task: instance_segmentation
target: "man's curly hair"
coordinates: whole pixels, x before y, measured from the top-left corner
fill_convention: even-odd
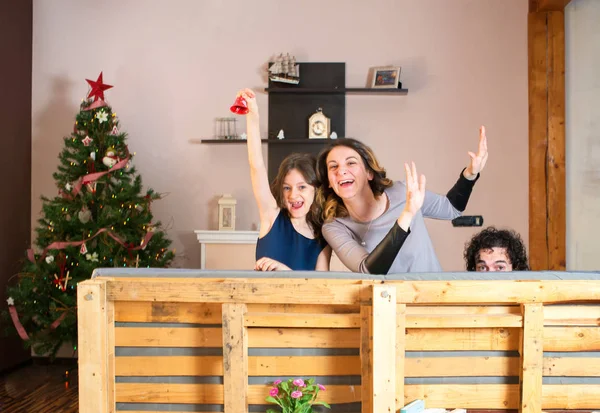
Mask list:
[[[465,244],[464,257],[468,271],[476,271],[476,266],[479,259],[479,252],[482,250],[489,250],[493,248],[505,248],[512,265],[514,271],[525,271],[529,270],[527,254],[525,246],[519,234],[512,230],[500,229],[490,226],[472,237],[470,241]]]

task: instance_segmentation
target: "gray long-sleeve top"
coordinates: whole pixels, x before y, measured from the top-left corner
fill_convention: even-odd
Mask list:
[[[468,181],[461,174],[458,181],[446,196],[427,191],[422,207],[414,217],[410,226],[410,231],[399,252],[387,273],[390,274],[412,272],[438,272],[442,271],[424,221],[424,217],[436,219],[450,220],[458,217],[465,208],[475,181]],[[371,222],[358,222],[349,217],[336,218],[322,227],[323,236],[344,265],[353,272],[369,273],[366,263],[367,257],[389,232],[404,208],[406,200],[406,188],[403,182],[397,181],[389,188],[385,189],[384,194],[389,198],[389,208],[382,215]],[[364,241],[366,245],[360,245]]]

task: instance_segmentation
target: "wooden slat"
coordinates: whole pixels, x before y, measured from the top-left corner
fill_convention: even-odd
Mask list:
[[[151,327],[117,327],[115,335],[115,346],[133,347],[222,347],[222,332],[221,328],[189,328]]]
[[[582,357],[583,358],[563,357],[546,357],[544,360],[543,376],[565,376],[588,377],[594,377],[599,375],[600,371],[600,358]]]
[[[540,413],[542,406],[542,386],[543,340],[544,322],[543,305],[539,303],[523,304],[523,328],[521,331],[521,347],[520,398],[519,413]]]
[[[151,322],[174,323],[215,324],[221,324],[221,305],[218,303],[184,303],[162,302],[140,302],[118,301],[115,303],[116,321],[121,322]]]
[[[519,334],[517,329],[507,328],[483,328],[479,329],[408,329],[406,337],[406,351],[445,351],[468,350],[517,350],[519,343]]]
[[[361,387],[362,394],[361,413],[373,413],[373,402],[372,398],[373,388],[373,359],[372,350],[373,328],[372,320],[373,314],[371,306],[361,306],[360,313],[361,320],[360,339]]]
[[[518,315],[508,314],[476,315],[451,314],[447,315],[429,315],[425,314],[421,315],[414,314],[406,317],[406,322],[407,328],[472,328],[495,327],[522,327],[522,316]]]
[[[406,376],[407,363],[406,362],[406,313],[407,308],[405,304],[396,305],[396,345],[395,350],[396,372],[396,379],[395,402],[396,406],[395,411],[399,411],[404,405],[404,376]]]
[[[160,383],[116,383],[117,395],[117,402],[130,403],[183,403],[206,404],[223,404],[223,385],[215,384],[182,384]],[[352,403],[361,401],[361,386],[347,385],[327,385],[325,391],[319,393],[318,399],[330,403]],[[265,398],[268,394],[270,386],[260,385],[248,385],[248,404],[265,404]]]
[[[530,12],[538,12],[559,11],[563,11],[565,7],[569,4],[571,0],[530,0],[530,9],[529,7]]]
[[[546,156],[548,148],[547,123],[548,117],[547,94],[547,70],[546,15],[542,13],[529,13],[528,18],[528,60],[529,74],[528,78],[529,86],[529,247],[529,258],[531,270],[545,270],[549,268],[547,221],[548,215],[547,207]]]
[[[106,300],[106,282],[94,280],[87,280],[78,284],[77,302],[78,306],[79,381],[79,410],[92,413],[99,413],[114,412],[115,408],[114,375],[114,349],[109,347],[113,340],[114,322],[114,305]]]
[[[564,351],[568,352],[585,351],[600,351],[600,327],[546,327],[544,330],[544,351]]]
[[[586,326],[600,326],[600,306],[596,305],[575,305],[571,306],[567,305],[554,305],[552,306],[544,306],[544,324],[547,326],[567,326],[571,325]]]
[[[248,376],[248,333],[247,328],[244,324],[247,309],[245,304],[231,303],[233,304],[223,304],[222,309],[222,313],[223,361],[223,369],[224,413],[243,413],[248,412],[248,396],[247,392]]]
[[[562,384],[558,385],[544,385],[542,389],[543,399],[542,408],[547,409],[596,409],[600,408],[600,385],[572,384]]]
[[[405,371],[405,377],[455,377],[478,376],[517,376],[519,372],[519,357],[445,357],[401,358],[397,356],[396,361],[397,371]],[[360,356],[252,356],[248,358],[249,376],[291,376],[295,375],[316,376],[361,375]],[[221,376],[223,372],[221,356],[125,356],[116,358],[116,376]],[[600,369],[600,359],[585,358],[583,363],[571,358],[544,358],[544,375],[553,376],[595,376]],[[404,362],[404,368],[400,367]]]
[[[517,350],[519,341],[517,330],[512,328],[482,328],[478,329],[407,329],[406,351],[477,350]],[[359,329],[337,329],[251,328],[249,332],[249,347],[276,348],[360,348]],[[116,329],[116,346],[151,347],[222,347],[221,328],[139,328],[121,327]],[[564,348],[569,346],[558,344],[559,348]],[[557,341],[552,339],[550,343]]]
[[[432,316],[439,315],[452,315],[456,314],[463,315],[504,315],[511,314],[521,316],[521,310],[519,305],[437,305],[433,306],[421,305],[411,305],[406,307],[406,316],[417,316],[428,315]]]
[[[360,318],[359,314],[314,314],[292,313],[287,314],[277,313],[248,313],[245,318],[245,324],[249,327],[288,327],[321,328],[358,328],[360,325]]]
[[[396,365],[393,361],[396,357],[396,331],[397,327],[396,318],[397,307],[396,302],[396,288],[390,285],[380,284],[373,286],[372,307],[372,319],[373,329],[372,352],[373,368],[372,372],[373,380],[373,412],[396,412]]]
[[[547,74],[548,96],[548,131],[547,174],[548,218],[547,222],[548,244],[548,262],[550,270],[566,271],[566,183],[565,152],[566,148],[565,125],[565,23],[563,10],[548,13],[547,27],[548,33],[548,70]]]
[[[594,280],[568,280],[546,281],[513,280],[503,281],[474,280],[443,281],[389,281],[386,283],[397,285],[398,303],[417,304],[463,304],[467,302],[474,304],[496,304],[540,302],[549,303],[558,303],[597,300],[600,295],[600,281]]]
[[[251,328],[249,332],[249,347],[286,348],[359,348],[359,329],[309,329],[287,328]],[[221,328],[175,328],[153,327],[144,328],[140,327],[118,327],[116,331],[116,346],[148,347],[222,347]]]
[[[205,280],[181,279],[145,279],[143,283],[138,280],[126,280],[116,279],[108,282],[107,291],[108,299],[116,301],[194,302],[215,303],[233,303],[322,304],[359,305],[361,290],[367,287],[359,284],[349,284],[347,280],[338,280],[347,282],[325,283],[321,280],[300,282],[292,283],[278,280],[258,281],[254,279],[244,282],[240,280],[221,282],[205,282]]]
[[[450,384],[428,385],[405,385],[405,404],[417,399],[422,399],[426,400],[426,408],[444,408],[457,406],[468,409],[478,408],[493,409],[516,409],[518,405],[518,385],[496,384],[476,384],[472,385]]]

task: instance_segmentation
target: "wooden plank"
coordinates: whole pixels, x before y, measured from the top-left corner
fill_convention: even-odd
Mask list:
[[[542,408],[547,409],[596,409],[600,408],[600,385],[596,384],[591,385],[585,384],[562,384],[558,385],[544,385],[542,389],[543,399]]]
[[[245,318],[245,325],[249,327],[281,327],[314,328],[359,328],[360,324],[360,314],[327,314],[283,313],[248,313]]]
[[[360,293],[364,286],[339,282],[335,283],[313,282],[302,282],[290,283],[272,279],[268,284],[264,281],[250,280],[229,280],[225,282],[208,282],[204,280],[184,279],[162,279],[126,280],[116,279],[108,282],[107,291],[108,299],[116,301],[194,302],[215,303],[230,303],[321,304],[355,305],[360,304]]]
[[[439,357],[405,358],[405,377],[459,377],[482,376],[518,376],[520,368],[520,361],[518,357],[491,357],[487,356],[475,357]]]
[[[528,18],[528,60],[529,74],[528,78],[529,102],[529,247],[529,262],[532,270],[545,270],[549,268],[548,240],[547,226],[548,208],[546,169],[546,159],[548,147],[547,124],[548,117],[547,86],[547,49],[546,34],[547,30],[546,17],[545,13],[529,13]]]
[[[162,383],[116,383],[117,397],[117,402],[130,403],[184,403],[207,404],[223,404],[223,385],[215,384],[184,384]],[[320,392],[318,400],[338,404],[361,402],[361,386],[347,385],[328,385],[325,392]],[[259,385],[248,385],[248,404],[265,404],[265,399],[271,386]]]
[[[599,375],[600,369],[600,358],[582,357],[583,358],[563,357],[545,357],[544,360],[543,376],[565,376],[588,377],[595,377]]]
[[[566,271],[566,217],[565,138],[565,39],[564,14],[561,10],[548,13],[547,21],[548,39],[548,70],[547,74],[548,100],[548,145],[546,161],[547,179],[547,200],[548,266],[549,270]]]
[[[493,409],[516,409],[518,405],[518,385],[496,384],[439,384],[429,385],[405,385],[405,404],[417,399],[422,399],[426,400],[426,408],[439,408],[458,407],[468,409],[478,408]]]
[[[518,330],[513,328],[481,328],[477,329],[408,329],[406,337],[406,351],[477,350],[517,350],[519,341]],[[286,328],[251,328],[249,332],[249,348],[360,348],[360,329],[308,329]],[[116,346],[132,347],[222,347],[221,328],[158,328],[118,327],[116,331]],[[568,348],[568,345],[556,344],[563,348]]]
[[[225,303],[222,307],[223,361],[223,369],[224,413],[241,413],[248,412],[248,333],[247,328],[244,324],[247,309],[245,304],[234,303],[230,304]]]
[[[396,306],[396,344],[395,349],[396,371],[396,378],[395,401],[396,406],[395,411],[399,411],[404,405],[404,377],[406,377],[407,365],[405,356],[406,348],[406,305],[400,304]]]
[[[520,395],[520,400],[519,413],[540,413],[542,406],[542,381],[544,325],[543,305],[539,303],[523,304],[523,325],[521,343],[521,352]]]
[[[522,316],[518,315],[508,314],[476,315],[451,314],[447,315],[436,315],[434,316],[425,314],[421,315],[414,314],[406,317],[406,324],[407,328],[468,328],[501,327],[522,327]]]
[[[396,359],[396,371],[405,371],[405,377],[457,377],[480,376],[518,376],[520,368],[519,357],[491,357],[487,356],[473,357],[440,357],[402,358],[398,355]],[[295,375],[314,376],[340,376],[361,374],[360,356],[250,356],[248,360],[248,376],[291,376]],[[222,356],[122,356],[116,358],[116,376],[223,376]],[[579,359],[567,358],[544,358],[544,376],[595,376],[600,369],[600,359],[592,358],[585,358],[585,363],[575,362]],[[403,382],[396,380],[396,393]],[[401,342],[397,341],[396,346],[399,353]]]
[[[109,348],[112,334],[114,316],[113,311],[114,307],[106,300],[106,283],[98,280],[87,280],[77,285],[78,321],[79,395],[79,410],[92,413],[114,412],[115,408],[114,387],[114,377],[113,358],[110,354],[115,352]]]
[[[462,305],[437,305],[433,306],[421,305],[411,305],[406,307],[406,316],[417,316],[428,315],[432,316],[441,315],[452,315],[456,314],[463,315],[507,315],[509,314],[521,316],[521,310],[519,305],[471,305],[466,304]]]
[[[568,326],[572,325],[585,326],[600,326],[600,306],[596,305],[555,305],[551,306],[544,306],[544,322],[545,326]]]
[[[588,351],[600,351],[600,327],[546,327],[544,330],[544,351],[563,351],[567,352]]]
[[[569,4],[571,0],[530,0],[529,7],[530,12],[540,12],[559,11],[563,11],[565,7]]]
[[[519,334],[517,329],[507,328],[483,328],[479,329],[408,329],[406,336],[406,351],[446,351],[469,350],[517,350],[519,342]]]
[[[600,293],[600,280],[568,280],[546,281],[522,280],[493,281],[487,280],[459,280],[455,281],[390,281],[386,283],[397,285],[398,303],[417,304],[463,304],[467,302],[473,304],[508,304],[536,302],[551,303],[561,303],[582,301],[587,302],[598,300]]]
[[[116,346],[129,347],[222,347],[222,333],[221,328],[187,328],[183,327],[179,328],[163,327],[117,327],[115,333],[115,340]]]
[[[373,412],[396,412],[396,365],[393,361],[396,357],[396,331],[397,327],[396,316],[397,307],[396,302],[396,287],[388,284],[373,285],[372,306],[373,312],[372,316],[373,334],[372,345],[373,387],[372,400]]]
[[[118,301],[115,304],[115,317],[117,322],[145,322],[178,323],[213,324],[221,324],[221,305],[217,303],[184,303],[162,302],[140,302]]]
[[[360,317],[361,315],[360,344],[361,381],[361,392],[362,396],[361,403],[361,413],[373,413],[373,402],[372,398],[373,390],[373,357],[372,353],[373,327],[372,321],[373,319],[373,310],[371,306],[361,306]]]

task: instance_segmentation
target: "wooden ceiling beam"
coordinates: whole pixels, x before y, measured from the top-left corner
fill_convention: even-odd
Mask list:
[[[542,12],[559,11],[563,11],[566,6],[568,5],[571,0],[529,0],[529,12]]]

